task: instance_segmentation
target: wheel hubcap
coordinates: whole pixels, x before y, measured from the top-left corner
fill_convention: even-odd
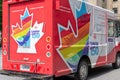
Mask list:
[[[118,56],[117,61],[117,65],[120,66],[120,56]]]
[[[84,79],[87,75],[87,70],[88,72],[86,65],[82,65],[84,66],[81,66],[80,71],[80,75],[83,80],[84,80]]]

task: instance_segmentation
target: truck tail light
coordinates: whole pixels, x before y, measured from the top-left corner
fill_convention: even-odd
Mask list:
[[[6,55],[7,53],[7,51],[5,49],[3,52],[3,55]]]
[[[47,44],[46,48],[48,49],[46,50],[50,50],[51,46],[50,44]]]
[[[46,41],[49,42],[51,41],[51,37],[49,35],[47,38],[46,36]]]
[[[46,55],[48,58],[51,57],[51,52],[47,52]]]
[[[6,49],[7,47],[7,45],[5,44],[3,44],[3,49]]]
[[[5,38],[3,38],[3,42],[7,42],[7,39]]]

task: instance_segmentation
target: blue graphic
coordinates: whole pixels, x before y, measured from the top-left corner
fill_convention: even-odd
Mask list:
[[[90,54],[93,56],[98,55],[99,50],[98,46],[98,42],[90,42],[91,46],[90,47]]]
[[[29,12],[28,9],[26,9],[23,16],[20,18],[23,20],[29,16]]]
[[[81,7],[79,11],[77,10],[76,9],[77,18],[81,17],[82,15],[87,14],[87,11],[85,2],[82,2]]]

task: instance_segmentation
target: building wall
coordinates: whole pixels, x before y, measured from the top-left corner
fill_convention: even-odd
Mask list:
[[[106,2],[105,1],[106,5],[106,9],[113,11],[114,11],[113,8],[117,8],[117,13],[115,13],[116,19],[116,20],[120,20],[120,0],[115,1],[111,0],[105,0]]]
[[[97,5],[97,0],[85,0],[95,5]]]
[[[120,0],[113,2],[113,1],[114,0],[110,0],[112,1],[111,3],[113,4],[111,11],[113,8],[117,8],[118,12],[116,15],[117,19],[120,19]]]
[[[105,3],[103,3],[103,0],[83,0],[86,1],[98,6],[103,7],[105,6]]]
[[[116,19],[116,20],[120,20],[120,0],[115,1],[111,0],[85,0],[93,4],[107,9],[113,11],[113,8],[117,8],[117,13],[115,13]]]
[[[101,7],[103,6],[103,0],[97,0],[97,5]]]

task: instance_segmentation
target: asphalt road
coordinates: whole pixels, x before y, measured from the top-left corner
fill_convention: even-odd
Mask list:
[[[88,80],[120,80],[120,69],[113,69],[111,65],[106,65],[108,66],[104,66],[99,68],[92,69],[89,73]],[[34,79],[20,77],[12,76],[4,75],[0,75],[0,80],[32,80]],[[74,77],[70,75],[68,76],[64,76],[54,79],[57,80],[74,80]],[[1,64],[2,66],[2,64],[1,49],[0,47],[0,69],[2,69]]]

